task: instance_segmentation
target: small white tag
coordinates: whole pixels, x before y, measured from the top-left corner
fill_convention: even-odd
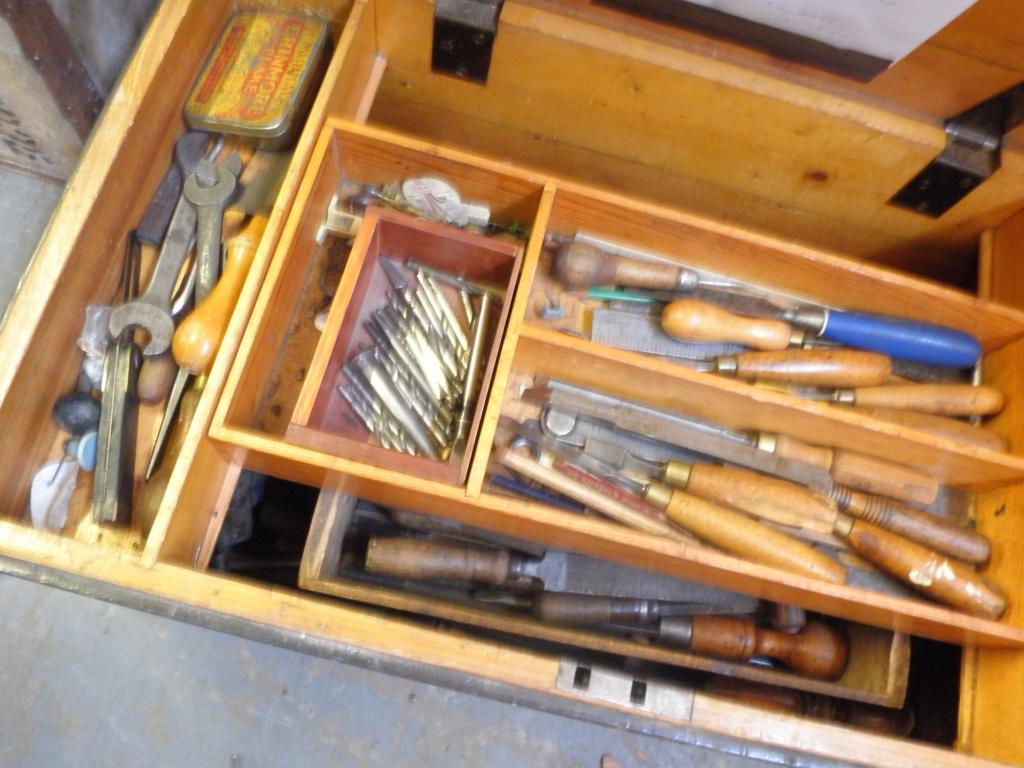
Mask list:
[[[47,463],[37,472],[33,479],[30,492],[30,514],[33,526],[41,530],[62,530],[67,521],[70,499],[76,487],[78,464],[74,459],[65,459],[62,464],[56,460]]]
[[[402,184],[402,193],[406,200],[428,218],[464,227],[470,221],[457,190],[447,182],[437,177],[418,177],[405,180]]]

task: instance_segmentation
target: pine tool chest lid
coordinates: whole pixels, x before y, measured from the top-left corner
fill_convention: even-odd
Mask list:
[[[162,2],[92,139],[0,329],[0,569],[131,599],[278,642],[488,691],[679,738],[738,740],[783,763],[815,758],[888,766],[1024,764],[1024,516],[1024,351],[1022,99],[1024,32],[1017,0],[867,3],[604,0],[219,0]],[[323,489],[307,532],[296,508],[276,518],[306,544],[292,589],[229,573],[243,531],[236,504],[255,495],[251,472]],[[650,584],[675,580],[722,598],[738,613],[708,618],[690,598],[593,592],[551,569],[576,560]],[[112,336],[108,309],[144,305],[156,282],[171,356],[145,355],[152,338],[129,324]],[[903,702],[943,712],[946,729],[929,744],[912,738]],[[180,353],[179,332],[196,328],[197,363]],[[92,498],[114,498],[111,522],[94,520]],[[930,677],[949,696],[921,695],[917,677]],[[820,639],[827,665],[804,655]]]

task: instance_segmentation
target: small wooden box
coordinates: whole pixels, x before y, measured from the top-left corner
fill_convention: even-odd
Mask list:
[[[547,624],[522,613],[487,609],[471,603],[440,599],[359,581],[339,572],[341,550],[350,529],[356,497],[324,490],[318,500],[300,568],[300,586],[316,592],[472,627],[476,627],[583,648],[602,653],[611,653],[684,668],[894,708],[903,707],[910,662],[909,636],[858,624],[847,624],[849,651],[847,666],[842,676],[835,680],[823,680],[807,677],[782,669],[767,669],[749,664],[713,658],[597,631]]]
[[[412,258],[427,266],[486,285],[498,285],[507,298],[513,294],[522,255],[521,247],[372,205],[367,211],[352,249],[287,432],[287,438],[298,444],[429,479],[456,484],[465,483],[473,451],[468,448],[448,461],[385,449],[373,441],[362,422],[338,390],[347,379],[341,367],[357,353],[375,343],[364,325],[375,310],[385,306],[391,287],[379,260],[384,256],[402,262]],[[481,384],[472,409],[472,418],[465,445],[473,446],[483,413],[509,313],[510,301],[502,301],[492,316],[485,334]],[[454,291],[445,290],[445,298],[454,305]]]

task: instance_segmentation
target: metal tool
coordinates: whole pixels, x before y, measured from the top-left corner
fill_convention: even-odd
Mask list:
[[[429,541],[410,537],[394,538],[375,537],[367,544],[366,571],[408,579],[470,581],[494,586],[606,596],[691,603],[715,604],[749,613],[757,612],[760,603],[756,598],[580,554],[550,550],[541,558],[523,557],[509,550],[473,547]]]
[[[109,345],[105,356],[102,393],[101,416],[98,433],[96,470],[94,476],[92,514],[96,522],[124,525],[131,519],[138,408],[136,386],[141,357],[139,347],[130,338],[121,338]]]
[[[881,352],[891,356],[932,364],[965,367],[975,365],[982,350],[977,339],[970,334],[948,327],[866,312],[846,312],[790,299],[790,305],[781,312],[770,315],[818,336],[851,346]],[[765,291],[755,286],[668,263],[649,260],[649,255],[592,238],[571,241],[562,245],[556,254],[553,267],[556,276],[568,287],[585,287],[593,285],[620,285],[686,292],[702,287],[726,289],[720,292],[710,291],[705,298],[716,295],[715,301],[726,306],[743,292],[766,295]],[[668,325],[662,320],[666,330],[673,335],[673,326],[678,327],[680,308],[666,307]],[[748,298],[741,297],[742,307],[734,304],[736,311],[749,311]],[[771,294],[782,299],[782,294]]]
[[[622,428],[643,434],[739,465],[788,479],[828,494],[836,483],[868,492],[926,505],[932,503],[938,495],[939,485],[934,478],[905,466],[844,450],[811,445],[785,435],[733,430],[689,416],[683,416],[555,380],[549,379],[522,393],[522,399],[562,406],[593,417],[607,420]]]
[[[706,360],[722,355],[733,355],[746,351],[747,347],[741,344],[688,342],[673,338],[664,332],[657,317],[598,307],[592,311],[591,341],[625,350],[684,360]]]
[[[480,381],[480,370],[484,353],[483,347],[490,320],[490,316],[493,300],[490,293],[485,292],[480,294],[480,303],[474,319],[472,340],[465,372],[463,387],[462,405],[457,419],[453,441],[454,449],[461,453],[464,449],[472,417],[472,411],[476,404]]]
[[[535,425],[528,423],[510,423],[506,420],[503,426],[561,456],[566,460],[626,488],[663,512],[668,520],[708,544],[740,557],[808,577],[839,583],[845,582],[845,571],[839,563],[795,538],[732,509],[682,491],[648,477],[628,475],[590,455],[570,449],[546,438]]]
[[[233,153],[224,163],[215,164],[203,157],[193,171],[185,180],[183,187],[183,195],[195,207],[197,212],[195,301],[197,305],[208,296],[216,284],[220,271],[221,249],[221,234],[224,208],[236,188],[237,177],[241,170],[241,159]]]

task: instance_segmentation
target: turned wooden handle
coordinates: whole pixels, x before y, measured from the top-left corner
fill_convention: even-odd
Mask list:
[[[924,505],[932,503],[938,495],[939,483],[929,475],[914,469],[870,456],[841,449],[834,449],[812,445],[785,435],[765,434],[760,437],[762,443],[771,447],[775,455],[811,465],[829,472],[835,482],[863,491]]]
[[[989,450],[1004,452],[1008,449],[1007,443],[1002,437],[991,430],[956,419],[943,416],[904,410],[862,406],[851,406],[856,411],[881,420],[927,432],[934,435],[954,440],[962,444],[970,445]]]
[[[140,402],[146,404],[154,404],[162,402],[168,395],[177,374],[178,365],[169,351],[156,356],[145,357],[140,367],[137,384],[137,394]]]
[[[172,348],[174,358],[180,366],[197,375],[208,371],[221,343],[228,323],[247,275],[267,222],[266,217],[258,215],[253,217],[243,230],[228,241],[226,248],[226,261],[223,273],[211,292],[180,324],[173,337]]]
[[[507,467],[532,480],[573,499],[623,525],[636,529],[672,538],[676,540],[685,540],[674,527],[665,522],[653,519],[649,515],[631,508],[625,504],[578,481],[527,457],[503,448],[497,455],[498,460]]]
[[[832,449],[811,444],[783,434],[771,434],[765,433],[761,435],[762,439],[767,438],[775,454],[781,457],[807,464],[826,471],[831,469],[834,453]]]
[[[778,320],[749,318],[733,314],[714,305],[695,300],[683,299],[671,302],[664,309],[661,318],[662,329],[669,335],[680,339],[700,341],[723,341],[739,343],[762,350],[784,350],[790,345],[791,329],[787,323]]]
[[[390,538],[372,537],[368,543],[365,562],[365,568],[367,572],[408,579],[475,581],[497,586],[503,585],[510,579],[511,555],[504,550],[485,550],[464,546],[446,544],[411,538]]]
[[[678,287],[680,268],[667,264],[627,258],[607,253],[587,243],[572,241],[559,247],[555,254],[553,264],[553,274],[563,286],[571,290],[580,288],[617,285],[641,288],[672,290]]]
[[[779,660],[795,671],[810,676],[827,679],[835,679],[842,675],[847,663],[848,642],[837,630],[817,620],[810,620],[800,632],[790,634],[759,627],[749,619],[727,616],[694,616],[689,619],[692,623],[692,637],[689,648],[692,652],[727,658],[747,660],[754,655],[763,655]]]
[[[970,564],[979,564],[987,561],[991,553],[991,543],[988,538],[976,531],[939,516],[906,505],[894,500],[843,488],[843,496],[840,501],[842,510],[852,516],[886,529],[941,553]]]
[[[940,485],[936,479],[918,470],[871,456],[841,449],[835,449],[830,473],[837,483],[875,494],[923,505],[931,504],[937,497]]]
[[[792,350],[751,352],[735,356],[736,376],[743,379],[768,381],[800,385],[830,387],[859,387],[880,384],[886,381],[891,374],[891,362],[887,356],[872,352],[842,349],[796,349]]]
[[[745,469],[702,464],[687,465],[670,461],[663,471],[664,480],[706,500],[717,502],[743,511],[758,518],[770,520],[780,524],[828,533],[834,528],[837,512],[835,502],[798,484]]]
[[[654,495],[668,500],[664,507],[668,519],[703,540],[725,551],[754,562],[775,567],[803,576],[835,583],[845,583],[846,572],[841,564],[793,537],[762,524],[741,513],[705,500],[684,491],[674,490],[659,483],[652,483],[648,493],[649,500]]]
[[[914,588],[942,603],[967,612],[997,620],[1006,610],[1006,598],[999,589],[985,580],[966,565],[869,523],[841,515],[835,532],[845,537],[856,552],[882,569]]]
[[[862,387],[855,390],[855,401],[857,405],[897,409],[952,416],[990,415],[1002,410],[1004,402],[1003,394],[993,387],[964,384],[904,384],[897,385]]]
[[[579,626],[594,626],[602,624],[633,624],[644,617],[644,603],[650,602],[638,599],[568,593],[542,592],[533,599],[532,608],[534,615],[543,622]]]

